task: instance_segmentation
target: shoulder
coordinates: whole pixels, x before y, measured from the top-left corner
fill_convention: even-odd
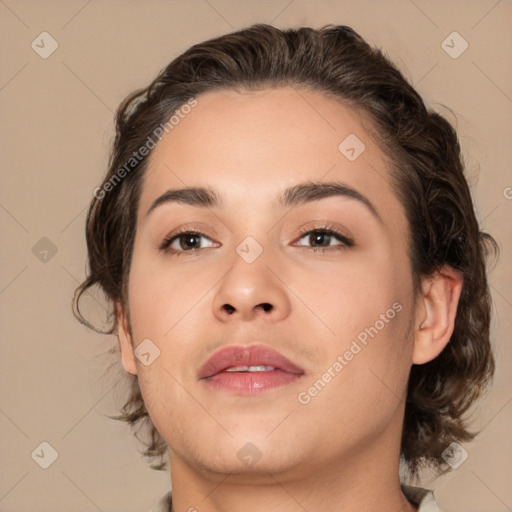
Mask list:
[[[406,497],[419,507],[417,512],[442,512],[437,503],[434,496],[433,491],[428,489],[406,485],[402,483],[401,487],[402,491]]]

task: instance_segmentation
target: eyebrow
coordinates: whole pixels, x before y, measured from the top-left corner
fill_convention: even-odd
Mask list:
[[[285,207],[293,207],[326,198],[338,196],[358,201],[365,206],[376,219],[382,223],[382,220],[377,210],[368,198],[355,189],[345,184],[338,182],[308,182],[292,186],[292,187],[285,189],[278,199],[278,204]],[[188,187],[179,189],[170,189],[156,199],[151,205],[146,214],[147,216],[158,207],[164,204],[175,202],[191,206],[203,208],[211,208],[220,207],[222,202],[220,197],[213,189],[206,187]]]

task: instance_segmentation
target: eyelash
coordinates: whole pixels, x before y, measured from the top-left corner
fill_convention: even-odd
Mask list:
[[[305,235],[309,235],[315,233],[321,233],[327,235],[333,236],[339,240],[343,244],[338,246],[316,247],[307,248],[316,252],[320,252],[324,253],[329,251],[346,249],[351,247],[354,245],[354,241],[350,238],[333,227],[329,225],[323,225],[312,228],[301,229],[299,239],[303,238]]]
[[[183,253],[187,252],[191,253],[195,252],[200,249],[193,249],[185,251],[186,250],[181,250],[169,249],[169,246],[177,239],[181,236],[186,234],[202,236],[208,238],[201,232],[197,230],[193,229],[184,229],[183,231],[179,231],[176,233],[165,238],[161,244],[160,243],[159,249],[164,252],[168,252],[172,254],[179,256]]]
[[[304,236],[316,233],[333,236],[343,243],[337,246],[317,247],[306,247],[307,249],[323,253],[335,250],[343,250],[351,247],[355,244],[353,240],[329,225],[324,225],[309,229],[301,229],[299,240],[305,237]],[[166,237],[159,246],[159,250],[179,256],[183,253],[194,253],[202,248],[195,248],[188,250],[181,250],[169,249],[171,244],[182,235],[196,235],[208,238],[208,237],[198,230],[192,229],[186,229]]]

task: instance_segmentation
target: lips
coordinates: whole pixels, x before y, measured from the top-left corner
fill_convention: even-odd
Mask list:
[[[248,346],[232,345],[218,350],[212,355],[202,367],[199,372],[199,379],[206,379],[223,372],[229,368],[259,366],[272,367],[279,371],[294,375],[304,375],[303,369],[275,350],[263,345],[252,345]]]

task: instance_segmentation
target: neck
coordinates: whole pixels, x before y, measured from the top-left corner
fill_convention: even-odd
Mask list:
[[[230,471],[220,472],[202,465],[192,466],[172,451],[170,455],[171,479],[173,491],[173,512],[238,512],[242,507],[245,512],[260,512],[265,509],[280,512],[340,512],[359,512],[371,510],[382,512],[414,512],[418,509],[408,501],[401,491],[399,476],[399,438],[393,425],[372,441],[366,441],[342,456],[320,461],[307,461],[295,467],[275,472],[254,467],[251,472]]]

